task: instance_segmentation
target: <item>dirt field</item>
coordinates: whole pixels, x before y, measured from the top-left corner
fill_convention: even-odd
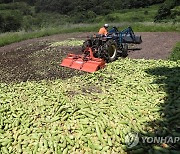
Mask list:
[[[53,80],[59,78],[63,79],[72,77],[72,76],[84,74],[84,72],[82,72],[66,68],[60,67],[59,64],[64,56],[70,52],[77,53],[81,52],[80,47],[50,47],[50,42],[56,42],[64,40],[71,38],[79,39],[81,40],[87,38],[85,37],[94,33],[73,33],[69,34],[62,34],[40,38],[29,40],[23,41],[18,43],[14,43],[0,48],[0,81],[9,83],[10,82],[18,82],[30,80],[36,80],[36,81],[44,79]],[[142,58],[149,59],[167,59],[173,47],[177,41],[180,41],[180,33],[166,32],[158,32],[154,33],[150,32],[145,32],[141,33],[136,33],[142,36],[143,43],[141,45],[129,46],[129,53],[128,58],[134,58],[138,59]]]

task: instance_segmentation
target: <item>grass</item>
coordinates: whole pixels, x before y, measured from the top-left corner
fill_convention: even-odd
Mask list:
[[[104,24],[102,23],[100,24],[79,24],[69,25],[71,24],[63,25],[58,27],[50,28],[42,28],[42,29],[30,32],[21,31],[19,32],[14,32],[4,33],[0,35],[0,46],[2,46],[10,44],[15,42],[19,42],[23,40],[31,39],[36,38],[53,35],[56,34],[66,33],[81,32],[97,32],[99,28],[100,27]],[[180,28],[179,24],[174,24],[168,23],[164,24],[162,23],[158,24],[149,22],[140,23],[136,22],[136,23],[125,22],[123,23],[112,23],[109,25],[114,26],[115,26],[119,28],[119,30],[121,30],[129,26],[132,26],[133,30],[137,32],[160,32],[175,31],[180,32]]]
[[[175,61],[180,60],[180,42],[178,42],[175,47],[174,47],[172,52],[169,58],[171,60]]]
[[[159,5],[153,5],[155,6],[146,7],[148,8],[131,9],[127,9],[116,11],[107,15],[106,17],[102,16],[98,16],[97,19],[101,21],[105,21],[120,22],[125,22],[123,21],[132,22],[139,22],[150,21],[150,22],[154,21],[154,18],[156,14],[159,7]]]
[[[90,31],[94,30],[94,26],[93,29],[91,26],[87,27],[85,26],[81,28],[77,26],[72,27],[70,26],[64,26],[66,27],[49,28],[44,28],[38,31],[28,32],[21,31],[19,32],[13,32],[5,33],[0,35],[0,46],[2,46],[16,42],[20,42],[20,41],[29,39],[43,37],[43,36],[47,36],[55,34],[65,33],[80,32]],[[70,28],[67,28],[68,27]]]

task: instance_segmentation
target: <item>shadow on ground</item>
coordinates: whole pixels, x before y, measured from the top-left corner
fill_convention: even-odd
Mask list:
[[[163,137],[161,138],[165,140],[160,140],[160,143],[156,142],[157,143],[145,143],[141,140],[139,144],[141,145],[143,149],[150,153],[176,153],[180,152],[180,67],[169,68],[167,67],[157,67],[159,68],[150,69],[146,70],[147,73],[151,75],[155,76],[158,78],[152,83],[159,84],[160,88],[163,88],[167,95],[164,99],[163,103],[160,103],[159,106],[160,110],[155,112],[159,112],[161,116],[161,120],[157,121],[158,120],[152,121],[150,122],[147,127],[151,128],[152,132],[148,134],[151,137]],[[177,139],[175,143],[174,144],[175,138]],[[170,138],[174,140],[172,140],[168,139]]]

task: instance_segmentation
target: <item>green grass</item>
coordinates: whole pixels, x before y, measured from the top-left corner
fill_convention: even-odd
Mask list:
[[[56,34],[66,33],[81,32],[97,32],[99,29],[103,24],[103,23],[99,24],[83,24],[65,25],[61,26],[52,28],[43,28],[39,30],[30,32],[21,31],[19,32],[14,32],[4,33],[0,35],[0,46],[2,46],[10,44],[16,42],[20,42],[20,41],[29,39],[36,38],[53,35]],[[115,26],[119,28],[119,30],[123,30],[125,28],[129,26],[132,26],[133,30],[137,32],[160,32],[175,31],[179,32],[180,31],[180,27],[179,24],[173,24],[169,23],[163,24],[157,24],[148,22],[142,23],[132,23],[126,22],[128,23],[112,23],[109,25],[114,26]]]
[[[154,5],[146,8],[130,9],[126,9],[113,12],[109,14],[104,17],[105,16],[98,16],[96,20],[94,21],[99,22],[97,21],[107,22],[111,21],[112,22],[153,22],[156,15],[157,15],[160,5]],[[172,11],[172,14],[176,13],[177,15],[172,18],[172,17],[167,18],[169,19],[164,20],[164,22],[180,22],[179,17],[177,12],[180,12],[180,7],[176,7],[170,11]]]
[[[171,60],[175,61],[180,60],[180,42],[178,42],[175,47],[174,47],[172,52],[169,58]]]
[[[1,4],[0,5],[0,10],[12,10],[21,9],[25,7],[26,5],[27,7],[27,4],[23,2],[17,2],[13,3]]]
[[[21,31],[19,32],[13,32],[5,33],[0,35],[0,46],[2,46],[16,42],[20,42],[20,41],[29,39],[42,37],[45,36],[54,35],[52,34],[69,33],[78,32],[93,31],[95,28],[95,26],[91,27],[93,26],[85,27],[87,26],[79,27],[79,25],[74,25],[76,26],[68,26],[53,28],[44,28],[38,31],[28,32]]]
[[[117,22],[143,22],[147,21],[151,22],[154,21],[154,18],[156,14],[159,7],[159,5],[153,5],[155,6],[151,6],[147,8],[131,9],[127,9],[116,11],[105,16],[106,17],[102,16],[98,16],[96,21],[104,21],[108,22],[106,21]]]

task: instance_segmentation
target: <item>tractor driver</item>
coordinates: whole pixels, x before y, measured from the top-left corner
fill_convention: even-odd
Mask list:
[[[110,25],[106,24],[101,28],[100,29],[98,33],[98,34],[105,35],[105,37],[108,33],[108,31],[107,30],[109,26]]]

